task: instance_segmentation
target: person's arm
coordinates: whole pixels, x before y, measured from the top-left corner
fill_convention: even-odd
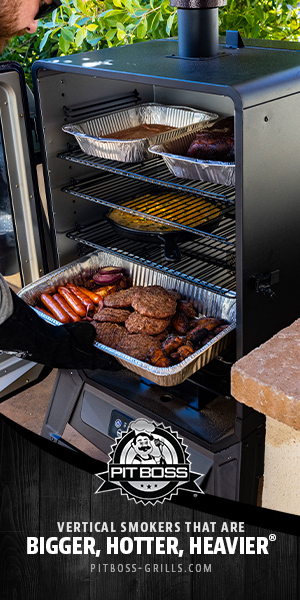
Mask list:
[[[7,320],[12,314],[14,309],[12,295],[9,287],[2,275],[0,273],[0,324]]]

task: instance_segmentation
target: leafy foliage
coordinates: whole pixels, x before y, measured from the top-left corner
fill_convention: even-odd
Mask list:
[[[168,0],[62,0],[62,5],[45,20],[41,21],[36,36],[27,35],[12,39],[2,55],[2,60],[14,60],[22,64],[29,82],[32,62],[36,60],[106,47],[134,43],[151,39],[159,39],[177,35],[177,10],[171,7]],[[224,34],[227,29],[239,30],[243,37],[300,41],[300,28],[299,23],[300,3],[289,4],[284,0],[227,0],[227,6],[219,10],[220,34]]]
[[[269,0],[265,1],[259,0],[229,0],[225,9],[220,10],[221,15],[220,34],[232,29],[237,30],[241,33],[242,37],[250,38],[273,39],[295,41],[300,41],[300,28],[299,24],[300,4],[295,2],[290,4],[284,0]]]

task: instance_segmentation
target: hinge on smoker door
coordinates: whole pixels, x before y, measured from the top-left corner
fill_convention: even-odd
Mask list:
[[[40,145],[38,135],[37,123],[36,116],[30,115],[30,122],[32,138],[34,151],[35,161],[37,165],[41,162],[40,151]]]
[[[272,298],[277,297],[272,288],[270,287],[279,282],[279,276],[280,270],[276,270],[271,272],[263,273],[253,276],[252,281],[253,286],[254,290],[258,293],[263,293],[264,295],[268,295]]]

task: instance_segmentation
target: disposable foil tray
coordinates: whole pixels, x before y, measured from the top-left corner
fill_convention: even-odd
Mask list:
[[[177,177],[188,179],[207,181],[224,185],[235,185],[235,164],[215,161],[206,161],[199,159],[191,158],[185,155],[190,145],[195,138],[196,131],[181,135],[175,139],[157,143],[149,147],[149,153],[161,156],[169,170]]]
[[[217,119],[218,115],[214,113],[210,113],[179,106],[167,106],[155,103],[137,105],[121,111],[111,113],[78,123],[63,125],[62,130],[70,134],[74,135],[82,151],[89,155],[124,162],[142,162],[153,157],[147,150],[150,145],[174,139],[178,134],[194,130],[199,127],[199,123]],[[154,124],[165,125],[176,128],[171,130],[145,138],[133,140],[119,140],[113,139],[113,133],[141,125],[142,124]]]
[[[228,328],[216,336],[212,340],[181,363],[167,368],[156,367],[117,351],[95,341],[95,346],[101,350],[115,357],[123,366],[154,383],[163,386],[171,386],[179,384],[209,362],[227,347],[235,329],[236,311],[235,295],[229,293],[227,297],[221,295],[164,273],[158,270],[144,266],[106,252],[94,252],[45,276],[23,288],[19,293],[23,300],[34,307],[40,298],[41,294],[50,288],[72,282],[76,285],[82,285],[101,267],[111,265],[121,267],[132,285],[160,285],[165,288],[177,290],[183,298],[191,301],[198,313],[222,318],[228,320],[229,324]],[[34,308],[43,319],[57,326],[62,324]]]

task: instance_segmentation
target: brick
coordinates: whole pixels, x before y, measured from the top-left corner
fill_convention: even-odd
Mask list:
[[[274,419],[300,431],[300,318],[290,326],[282,330],[266,342],[235,363],[231,373],[231,392],[235,399]]]

